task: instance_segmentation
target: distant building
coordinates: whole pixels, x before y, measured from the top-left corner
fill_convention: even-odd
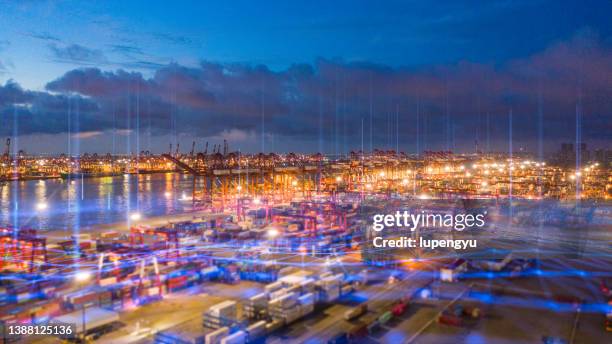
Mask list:
[[[590,152],[588,151],[586,143],[581,143],[575,147],[573,143],[562,143],[560,151],[555,154],[554,161],[561,166],[569,167],[570,166],[575,166],[579,159],[580,164],[583,164],[591,160]],[[578,152],[576,152],[576,148],[578,148]]]
[[[594,152],[593,156],[593,160],[600,163],[601,165],[606,166],[610,166],[612,163],[612,150],[606,149],[595,149]]]

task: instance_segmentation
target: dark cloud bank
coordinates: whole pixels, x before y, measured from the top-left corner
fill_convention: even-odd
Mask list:
[[[369,146],[371,131],[374,145],[394,147],[397,141],[404,150],[415,151],[419,136],[419,149],[445,149],[472,150],[476,139],[483,146],[488,139],[492,148],[502,149],[509,136],[509,114],[512,110],[512,125],[515,148],[524,145],[534,151],[538,134],[538,112],[543,113],[543,135],[548,146],[563,141],[574,141],[576,133],[576,111],[581,112],[581,134],[584,140],[608,144],[612,123],[612,49],[593,36],[582,35],[565,42],[558,43],[535,55],[501,65],[492,65],[461,62],[454,65],[411,68],[392,68],[387,66],[320,59],[311,64],[296,64],[285,70],[273,71],[262,65],[227,64],[203,62],[197,68],[173,64],[160,67],[149,79],[138,73],[123,70],[106,71],[95,68],[75,69],[48,83],[44,92],[24,90],[12,80],[0,87],[0,135],[54,134],[141,128],[150,128],[153,135],[184,134],[197,137],[217,137],[225,132],[238,131],[260,136],[263,111],[266,135],[274,135],[277,150],[284,150],[283,142],[295,140],[312,143],[303,151],[313,151],[322,146],[327,153],[360,148],[363,122],[365,148]],[[90,60],[92,52],[74,48],[60,52],[86,60]],[[96,58],[103,59],[103,54],[96,52]]]

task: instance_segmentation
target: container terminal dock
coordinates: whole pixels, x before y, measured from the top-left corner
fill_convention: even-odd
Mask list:
[[[456,156],[447,153],[431,154],[424,161],[390,151],[367,155],[358,153],[336,160],[319,156],[203,155],[199,158],[167,154],[163,157],[178,170],[193,177],[192,193],[183,197],[193,207],[189,213],[152,218],[142,213],[130,213],[126,223],[83,231],[63,230],[41,232],[35,229],[4,227],[0,229],[0,319],[4,330],[10,324],[74,324],[77,333],[70,339],[52,337],[4,338],[4,342],[51,343],[63,342],[138,343],[443,343],[470,342],[593,343],[612,340],[610,304],[612,281],[610,247],[612,214],[609,202],[608,170],[593,163],[579,174],[531,160],[482,156]],[[376,248],[372,244],[372,215],[400,210],[427,211],[441,213],[486,212],[488,225],[473,236],[479,240],[479,248],[469,250]],[[406,235],[443,240],[465,236],[439,227]],[[396,230],[383,233],[389,240],[401,235]],[[576,188],[576,178],[584,181]]]

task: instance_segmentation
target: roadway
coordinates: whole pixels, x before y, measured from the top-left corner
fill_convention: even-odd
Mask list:
[[[350,330],[356,323],[344,320],[344,312],[354,306],[352,305],[335,304],[324,311],[325,316],[316,318],[315,321],[303,321],[295,325],[290,326],[291,329],[286,333],[301,333],[299,336],[293,337],[285,335],[283,339],[301,343],[323,343],[341,333]],[[401,281],[391,284],[369,286],[353,293],[352,298],[363,299],[368,300],[368,314],[377,314],[385,310],[397,300],[403,296],[409,295],[429,282],[428,273],[421,271],[413,271]],[[304,326],[306,331],[300,331],[299,326]]]

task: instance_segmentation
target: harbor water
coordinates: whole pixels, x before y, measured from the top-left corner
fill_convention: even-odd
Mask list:
[[[141,213],[143,217],[175,214],[190,210],[192,205],[190,200],[192,183],[191,176],[178,173],[126,175],[109,177],[62,179],[32,180],[6,183],[0,186],[0,227],[7,226],[45,230],[85,229],[95,225],[122,222],[135,212]]]

